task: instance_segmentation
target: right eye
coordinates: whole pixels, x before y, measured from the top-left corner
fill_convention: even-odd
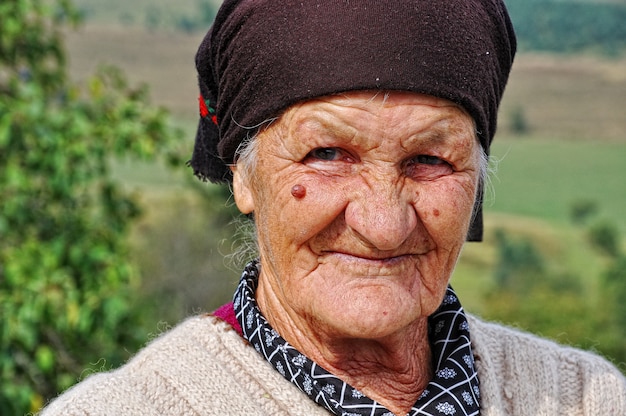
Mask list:
[[[326,148],[317,148],[308,153],[305,159],[311,160],[312,161],[316,160],[323,161],[344,161],[349,162],[354,159],[346,152],[338,148],[330,147]]]

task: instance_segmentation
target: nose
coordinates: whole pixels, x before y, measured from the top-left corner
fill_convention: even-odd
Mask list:
[[[354,185],[350,195],[350,199],[345,211],[345,220],[348,226],[363,237],[367,243],[380,250],[393,250],[399,248],[415,230],[418,220],[413,201],[410,195],[407,195],[402,186],[389,180],[379,178],[368,180],[364,178]]]

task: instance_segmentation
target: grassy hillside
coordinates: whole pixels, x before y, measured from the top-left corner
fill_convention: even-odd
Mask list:
[[[501,128],[497,137],[510,134],[513,115],[516,111],[521,113],[527,123],[529,135],[543,139],[590,140],[594,142],[607,140],[618,141],[626,141],[626,119],[624,110],[626,106],[626,58],[618,59],[606,59],[585,55],[563,56],[543,54],[528,54],[520,53],[516,58],[500,111],[499,123]]]
[[[619,229],[623,249],[625,248],[626,220],[623,215],[626,204],[626,187],[624,180],[626,173],[626,142],[605,142],[553,140],[530,138],[500,138],[492,147],[494,157],[500,160],[497,174],[492,177],[492,189],[488,192],[485,204],[485,222],[486,230],[484,243],[467,245],[463,254],[454,279],[461,292],[467,295],[469,310],[482,311],[484,302],[483,295],[494,285],[493,274],[497,260],[495,230],[505,230],[512,235],[532,242],[543,255],[548,266],[555,274],[570,275],[574,280],[579,279],[590,293],[596,293],[599,278],[607,266],[607,259],[594,248],[588,237],[589,227],[599,223],[610,224]],[[579,202],[592,202],[597,210],[586,225],[576,225],[572,219],[572,209]]]
[[[571,225],[571,210],[575,204],[584,201],[595,201],[599,210],[598,215],[619,225],[622,232],[626,235],[626,219],[624,212],[626,205],[626,141],[618,142],[595,140],[554,140],[538,138],[503,138],[493,143],[493,157],[500,160],[498,172],[493,179],[493,194],[488,196],[486,212],[501,212],[526,217],[538,218],[560,227]]]
[[[626,17],[626,6],[624,2],[618,3],[552,0],[507,0],[506,2],[515,28],[518,35],[520,49],[526,51],[545,51],[565,53],[574,53],[584,51],[591,51],[609,56],[618,56],[623,53],[626,46],[626,28],[624,24]]]
[[[121,0],[109,0],[105,1],[89,0],[74,0],[73,4],[80,10],[85,20],[91,24],[119,25],[127,28],[131,27],[155,30],[180,30],[184,31],[197,30],[201,24],[208,26],[220,4],[221,0],[179,0],[175,1],[161,0],[135,0],[131,1]]]

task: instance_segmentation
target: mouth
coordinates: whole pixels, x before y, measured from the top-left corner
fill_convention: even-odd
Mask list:
[[[324,251],[322,253],[323,257],[330,257],[343,262],[351,263],[355,263],[384,266],[392,266],[414,258],[418,256],[418,254],[386,254],[382,253],[378,254],[369,254],[353,253],[338,251]]]
[[[369,281],[372,279],[380,279],[398,281],[413,281],[419,273],[420,261],[418,254],[380,253],[360,253],[340,251],[325,251],[318,258],[318,264],[325,268],[331,267],[332,274],[342,276],[345,278],[358,278],[359,281],[364,278]]]

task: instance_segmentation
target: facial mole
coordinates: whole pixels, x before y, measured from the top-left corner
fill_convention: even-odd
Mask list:
[[[299,184],[295,184],[291,189],[291,193],[293,197],[297,199],[301,199],[305,197],[306,195],[306,188]]]
[[[433,211],[433,215],[436,217],[438,217],[440,215],[440,211],[438,209],[434,209]]]

